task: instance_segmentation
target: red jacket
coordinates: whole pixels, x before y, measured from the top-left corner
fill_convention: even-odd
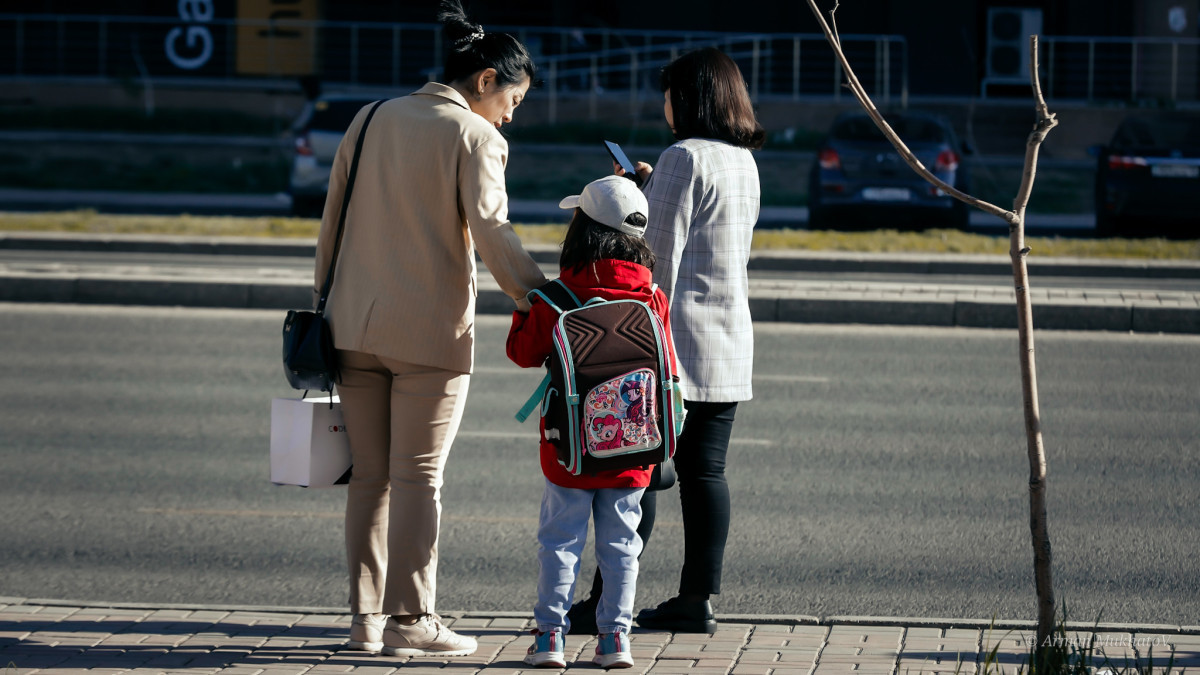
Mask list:
[[[666,347],[673,371],[676,362],[669,320],[668,302],[664,292],[653,287],[651,270],[641,265],[623,260],[605,259],[589,265],[581,271],[562,269],[559,277],[582,303],[595,296],[610,300],[632,299],[646,302],[662,321],[667,339]],[[557,312],[536,298],[529,313],[514,312],[506,349],[508,357],[520,367],[542,367],[552,351],[551,332],[559,317]],[[646,487],[649,483],[651,467],[607,471],[596,474],[573,476],[559,463],[554,445],[545,439],[543,425],[540,446],[541,467],[546,478],[556,485],[569,488],[588,489],[623,487]]]

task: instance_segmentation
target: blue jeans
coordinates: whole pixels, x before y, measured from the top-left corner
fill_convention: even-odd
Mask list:
[[[570,626],[565,614],[571,605],[582,552],[586,542],[589,518],[594,518],[597,564],[605,580],[604,587],[597,609],[597,626],[600,632],[611,632],[618,628],[629,631],[632,622],[638,563],[643,544],[636,531],[641,515],[640,500],[645,488],[614,488],[589,490],[560,487],[547,480],[542,500],[538,530],[539,564],[538,600],[534,612],[538,629],[544,631],[558,629],[568,632]]]

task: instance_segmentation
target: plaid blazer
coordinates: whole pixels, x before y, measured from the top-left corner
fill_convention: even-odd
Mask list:
[[[648,226],[645,237],[657,258],[653,276],[670,300],[672,329],[685,399],[712,402],[734,402],[752,399],[753,334],[748,299],[748,263],[753,229],[759,217],[760,187],[757,166],[749,150],[711,139],[692,138],[675,143],[663,152],[643,188],[649,203]]]

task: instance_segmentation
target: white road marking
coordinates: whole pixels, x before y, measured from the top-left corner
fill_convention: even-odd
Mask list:
[[[506,439],[521,439],[535,441],[539,439],[539,434],[536,432],[512,432],[490,431],[478,431],[460,430],[457,437],[487,438]]]
[[[823,376],[789,375],[755,374],[752,378],[757,381],[774,382],[798,382],[821,383],[827,383],[831,381],[831,378]]]
[[[264,517],[293,518],[343,519],[345,515],[342,511],[328,512],[211,509],[139,508],[138,513],[158,515],[238,517],[260,518]],[[538,517],[496,516],[475,516],[444,514],[442,520],[454,522],[537,524]],[[656,520],[656,526],[682,527],[681,521]]]

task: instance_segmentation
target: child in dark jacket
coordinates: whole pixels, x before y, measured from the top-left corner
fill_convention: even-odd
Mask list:
[[[590,517],[595,517],[596,559],[606,582],[596,613],[599,641],[594,662],[605,668],[633,666],[627,635],[631,625],[641,541],[636,532],[641,516],[640,499],[650,480],[651,467],[640,467],[574,476],[559,463],[554,445],[546,439],[543,425],[539,459],[546,480],[539,521],[539,575],[535,641],[524,660],[529,665],[564,668],[563,635],[570,630],[566,614],[571,602]],[[616,175],[588,183],[581,195],[565,198],[559,206],[575,209],[560,256],[560,278],[582,303],[596,296],[609,300],[635,299],[646,303],[662,321],[668,341],[666,346],[673,371],[675,360],[666,295],[651,282],[655,257],[643,240],[648,209],[645,197],[632,181]],[[507,356],[521,367],[542,367],[552,350],[551,333],[559,314],[533,295],[529,313],[515,312],[507,343]]]

